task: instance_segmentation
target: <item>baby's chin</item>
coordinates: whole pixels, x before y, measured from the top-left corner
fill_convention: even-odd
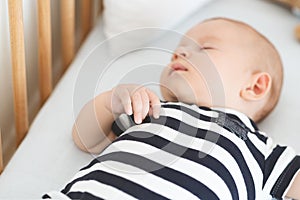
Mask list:
[[[164,100],[170,102],[178,102],[178,100],[175,94],[168,88],[161,83],[160,85],[160,89],[163,99]]]

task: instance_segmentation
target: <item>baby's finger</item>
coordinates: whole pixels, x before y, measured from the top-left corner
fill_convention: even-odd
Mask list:
[[[159,119],[161,105],[160,102],[160,100],[157,95],[150,90],[146,90],[147,93],[150,100],[150,105],[152,109],[153,117],[157,119],[158,117]]]
[[[151,108],[149,108],[149,114],[148,112],[149,116],[153,116],[153,109]]]
[[[161,107],[160,103],[158,104],[156,104],[152,106],[153,117],[156,119],[158,119],[160,115],[160,111]]]
[[[119,94],[119,99],[120,99],[124,110],[127,115],[132,115],[133,111],[132,110],[131,99],[129,91],[125,88],[121,90],[119,90],[118,96]]]
[[[134,118],[135,123],[140,124],[142,121],[142,107],[143,107],[141,95],[137,92],[135,92],[132,96],[132,103]]]
[[[150,106],[149,103],[149,98],[147,93],[145,92],[147,91],[141,91],[140,93],[142,101],[143,106],[142,109],[142,119],[144,119],[147,115],[149,111]]]

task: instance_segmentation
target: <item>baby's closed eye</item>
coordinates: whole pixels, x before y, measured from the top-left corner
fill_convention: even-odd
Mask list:
[[[201,45],[200,46],[201,51],[202,50],[206,50],[215,49],[214,45],[210,43],[205,43]]]

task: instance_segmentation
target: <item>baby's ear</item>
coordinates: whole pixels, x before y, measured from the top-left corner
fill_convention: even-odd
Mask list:
[[[256,101],[261,100],[266,96],[268,95],[271,89],[272,82],[272,78],[271,77],[268,73],[264,72],[258,72],[260,73],[253,74],[249,82],[246,87],[241,90],[240,93],[241,98],[242,98],[247,101]]]

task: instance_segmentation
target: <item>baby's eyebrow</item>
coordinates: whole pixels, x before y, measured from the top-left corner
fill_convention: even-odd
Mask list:
[[[210,44],[215,46],[216,45],[221,41],[221,38],[215,35],[202,35],[204,36],[199,35],[199,37],[195,38],[193,38],[187,35],[185,35],[180,42],[179,42],[177,46],[185,46],[193,44],[191,45],[196,45],[201,48],[206,44]]]
[[[217,36],[213,35],[207,35],[203,37],[200,37],[198,40],[198,42],[201,44],[210,43],[214,43],[222,41],[220,40],[222,39]]]

